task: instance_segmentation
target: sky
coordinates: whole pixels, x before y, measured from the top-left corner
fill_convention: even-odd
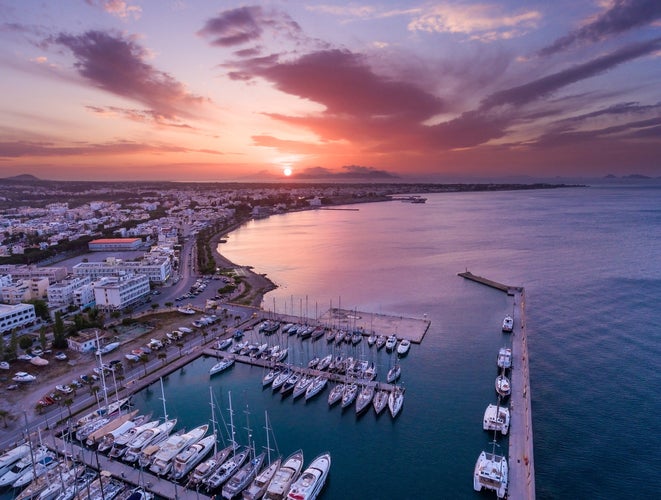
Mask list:
[[[221,0],[0,0],[0,178],[27,173],[43,179],[74,180],[275,181],[279,180],[438,181],[458,179],[485,179],[623,176],[637,174],[661,177],[661,0],[425,1],[336,2],[331,0],[240,2]]]

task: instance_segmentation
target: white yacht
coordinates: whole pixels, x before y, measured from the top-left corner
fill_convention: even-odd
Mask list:
[[[172,467],[172,479],[176,480],[180,480],[187,474],[206,456],[210,453],[216,440],[216,435],[210,435],[191,445],[190,445],[175,457]]]
[[[394,333],[393,335],[389,336],[385,344],[386,350],[390,352],[394,350],[397,343],[397,338]]]
[[[209,424],[199,426],[187,433],[179,435],[174,435],[168,438],[155,455],[149,469],[152,473],[163,476],[167,474],[171,469],[174,458],[186,447],[200,440],[207,432]]]
[[[296,481],[292,485],[286,498],[290,500],[313,500],[317,498],[326,481],[331,465],[331,454],[327,452],[315,458]]]
[[[506,458],[495,454],[482,451],[477,459],[474,470],[474,491],[480,491],[484,488],[492,490],[495,490],[498,498],[505,498],[508,484],[508,466]]]
[[[506,333],[511,333],[513,330],[513,323],[514,321],[512,316],[508,314],[509,315],[506,315],[503,321],[502,327],[502,331]]]
[[[237,471],[227,482],[223,487],[221,493],[223,498],[230,500],[234,498],[242,492],[252,481],[260,471],[266,455],[263,451],[262,453],[251,460]]]
[[[404,395],[404,388],[400,386],[395,386],[388,396],[388,405],[391,416],[394,418],[398,415],[403,405]]]
[[[211,376],[215,374],[219,373],[227,369],[233,365],[236,359],[228,357],[222,359],[218,362],[212,366],[209,372]]]
[[[292,484],[299,476],[303,467],[304,456],[302,450],[298,450],[291,455],[286,459],[282,463],[281,467],[277,470],[273,478],[269,484],[263,498],[265,500],[284,500]]]
[[[13,463],[9,470],[0,477],[0,488],[13,484],[17,480],[23,475],[32,470],[33,464],[32,459],[32,455],[34,456],[34,461],[37,462],[48,456],[48,450],[44,447],[40,446],[33,450],[32,454],[29,453]]]
[[[483,422],[483,429],[490,431],[498,431],[505,435],[508,433],[510,421],[510,413],[508,408],[499,405],[489,404],[484,413]]]
[[[392,366],[389,370],[387,374],[386,379],[388,383],[394,383],[401,375],[401,367],[397,362],[396,364]]]
[[[497,366],[502,369],[507,369],[511,368],[512,364],[512,349],[505,347],[501,347],[499,351],[497,359]]]
[[[230,445],[214,454],[212,457],[196,466],[189,478],[187,487],[194,487],[202,482],[213,474],[223,462],[225,462],[233,451],[233,446]]]
[[[356,401],[356,414],[358,415],[364,412],[370,405],[373,399],[375,392],[375,386],[370,384],[362,387],[358,394]]]
[[[248,458],[250,450],[246,447],[235,453],[228,459],[210,476],[203,481],[209,491],[215,490],[219,487],[233,475],[245,461]]]
[[[0,456],[0,477],[4,476],[5,473],[9,472],[13,465],[24,457],[28,455],[30,451],[30,446],[26,444],[22,444],[5,452],[5,453]]]
[[[378,415],[382,413],[388,403],[389,396],[389,392],[385,390],[378,390],[375,394],[372,402],[376,414]]]
[[[328,380],[323,376],[320,375],[316,377],[307,388],[305,394],[305,399],[306,401],[314,397],[326,387]]]
[[[511,386],[510,381],[504,374],[500,374],[496,379],[495,384],[495,388],[497,393],[502,397],[506,397],[510,395],[511,391]]]
[[[266,491],[275,474],[279,470],[281,463],[281,458],[279,458],[273,462],[261,471],[247,488],[243,490],[242,495],[243,500],[256,500],[262,498]]]
[[[402,339],[398,345],[397,348],[397,352],[399,356],[405,356],[408,352],[410,348],[411,344],[410,340],[406,339]]]
[[[119,458],[127,451],[129,443],[136,437],[146,430],[156,427],[158,424],[158,420],[154,420],[142,425],[134,427],[120,436],[113,438],[113,442],[108,455],[114,458]]]

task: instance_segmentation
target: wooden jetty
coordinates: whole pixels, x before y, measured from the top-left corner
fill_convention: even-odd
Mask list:
[[[467,271],[459,274],[459,276],[504,292],[513,297],[514,306],[513,310],[514,328],[512,334],[512,355],[510,409],[511,421],[509,433],[508,466],[509,464],[508,498],[535,500],[535,492],[532,419],[530,388],[529,360],[526,334],[525,305],[525,291],[523,287],[509,286],[478,276]]]
[[[358,329],[362,331],[364,336],[370,336],[372,329],[379,335],[389,336],[395,334],[398,339],[408,339],[413,343],[420,344],[429,328],[431,323],[426,317],[422,319],[351,310],[336,308],[327,310],[319,319],[319,323],[336,326],[340,328],[350,330]]]

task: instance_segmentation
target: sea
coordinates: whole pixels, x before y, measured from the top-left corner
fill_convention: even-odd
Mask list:
[[[233,262],[267,275],[278,287],[265,296],[262,306],[266,315],[274,312],[316,319],[331,307],[431,321],[421,344],[415,344],[401,362],[405,399],[402,411],[395,420],[386,412],[377,417],[372,410],[357,418],[353,409],[328,408],[327,391],[306,403],[262,388],[263,369],[240,364],[210,379],[208,372],[215,359],[202,357],[141,392],[134,399],[139,409],[180,419],[178,426],[190,428],[216,419],[226,443],[232,426],[239,444],[254,443],[257,453],[269,447],[272,458],[303,449],[306,465],[325,450],[332,454],[332,468],[321,499],[462,499],[495,498],[495,493],[473,491],[473,467],[482,449],[507,455],[509,441],[481,430],[485,406],[496,401],[494,386],[498,348],[511,344],[510,336],[501,332],[502,318],[513,309],[511,296],[457,276],[465,270],[508,285],[525,286],[534,444],[536,494],[539,499],[659,498],[657,479],[661,455],[658,425],[661,408],[661,185],[610,184],[557,189],[425,194],[425,205],[396,201],[348,205],[338,210],[309,210],[253,220],[231,233],[218,250]],[[301,365],[314,356],[330,352],[326,342],[275,336],[269,339],[289,346],[291,363]],[[361,342],[350,354],[376,363],[381,381],[396,359]]]

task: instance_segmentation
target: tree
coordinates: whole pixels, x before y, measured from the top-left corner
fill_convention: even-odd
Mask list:
[[[32,345],[33,344],[33,340],[31,336],[27,335],[22,335],[18,340],[18,344],[21,349],[25,350],[29,349]]]
[[[169,301],[168,302],[164,302],[166,303],[164,304],[166,308],[170,308],[173,307],[173,302]]]
[[[163,365],[165,365],[167,358],[167,353],[165,352],[161,352],[157,355],[158,359],[159,359],[162,361]]]
[[[153,311],[156,311],[154,310],[158,309],[159,305],[158,303],[152,303],[150,306]]]
[[[8,426],[7,420],[10,416],[11,418],[11,414],[8,410],[0,409],[0,418],[2,418],[4,425],[5,428],[9,427]]]
[[[47,304],[44,300],[40,299],[34,299],[32,300],[28,300],[27,303],[32,304],[35,309],[35,315],[40,318],[46,321],[50,320],[49,310]]]
[[[183,342],[179,341],[175,344],[179,351],[179,357],[183,356],[182,355],[182,349],[184,346]]]
[[[96,399],[97,405],[98,407],[99,403],[98,394],[100,390],[100,387],[97,385],[91,385],[90,387],[90,391],[92,395],[94,395]]]
[[[17,354],[18,350],[18,339],[17,334],[14,328],[11,333],[9,345],[7,352],[7,357],[11,360],[16,359]]]
[[[60,312],[57,312],[55,316],[55,322],[53,328],[53,347],[58,349],[62,349],[67,347],[66,337],[64,325]]]
[[[140,357],[140,362],[143,364],[144,372],[145,377],[147,374],[147,368],[148,356],[145,354],[141,354]]]
[[[46,350],[47,346],[47,342],[46,329],[45,327],[41,327],[39,331],[39,340],[42,350]]]
[[[65,398],[61,403],[62,405],[67,407],[68,412],[70,420],[72,418],[71,407],[73,403],[74,402],[72,398]]]

